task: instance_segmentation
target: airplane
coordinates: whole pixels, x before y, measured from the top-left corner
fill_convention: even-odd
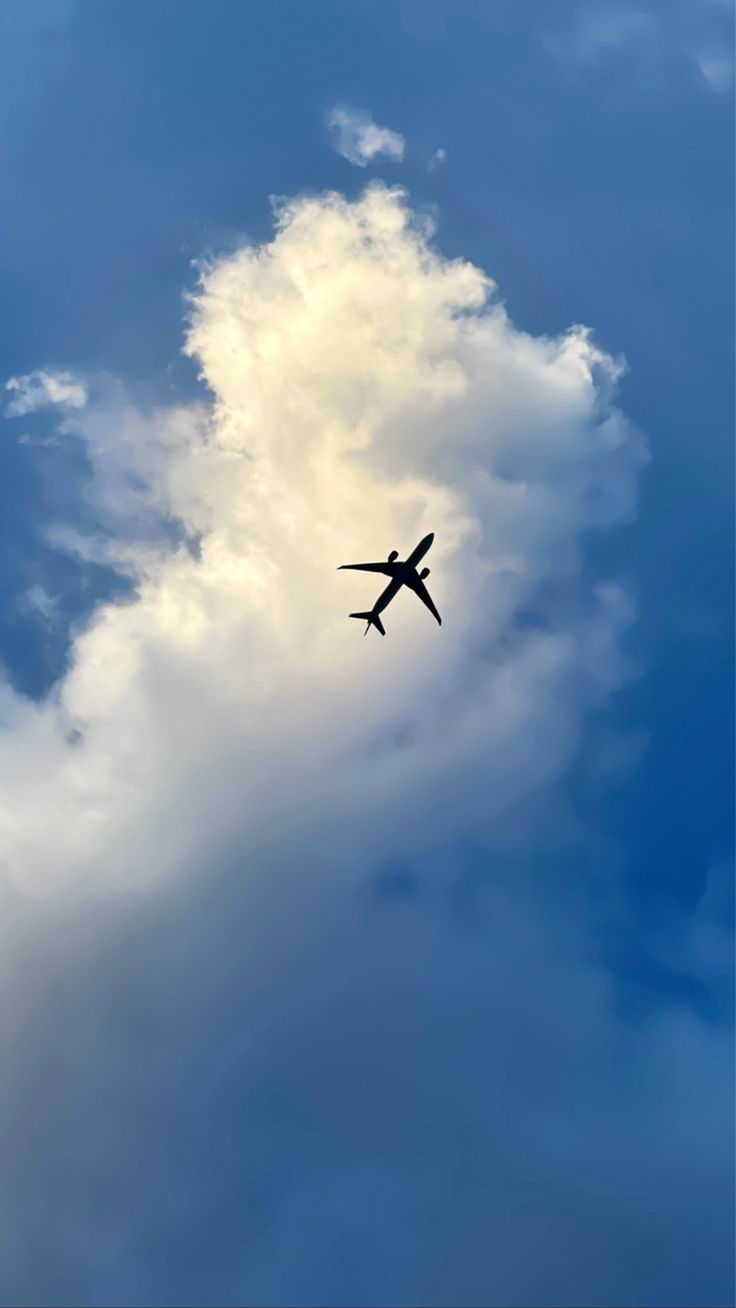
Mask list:
[[[351,613],[349,617],[367,620],[365,635],[372,625],[379,631],[382,636],[386,634],[380,616],[382,612],[403,586],[408,586],[428,608],[441,626],[441,618],[424,584],[424,580],[430,573],[428,566],[418,573],[416,567],[432,545],[435,534],[431,533],[424,537],[405,561],[398,561],[398,551],[394,550],[389,554],[386,562],[340,565],[339,570],[348,569],[379,573],[390,577],[391,581],[379,597],[371,611]]]

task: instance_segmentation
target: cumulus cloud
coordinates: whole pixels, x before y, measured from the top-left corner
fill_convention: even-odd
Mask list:
[[[28,374],[9,378],[6,383],[6,389],[14,394],[14,398],[7,404],[5,412],[7,417],[20,417],[53,406],[57,406],[63,409],[78,410],[85,406],[88,398],[85,385],[70,372],[39,369]]]
[[[197,404],[141,411],[120,393],[67,417],[90,454],[93,499],[110,557],[134,582],[134,598],[102,606],[74,640],[69,673],[39,705],[3,689],[0,747],[0,825],[6,918],[1,1019],[12,1053],[0,1121],[7,1145],[3,1179],[15,1217],[3,1230],[6,1295],[46,1302],[345,1302],[538,1302],[568,1302],[583,1245],[583,1302],[622,1302],[620,1266],[634,1267],[636,1303],[666,1267],[685,1284],[683,1214],[667,1206],[673,1146],[688,1168],[698,1152],[697,1203],[711,1212],[713,1127],[686,1117],[695,1066],[719,1085],[721,1054],[688,1022],[624,1042],[575,892],[535,899],[524,856],[560,833],[554,786],[576,755],[587,720],[629,675],[622,645],[633,609],[616,581],[586,579],[583,538],[626,521],[634,511],[643,444],[614,403],[621,367],[579,326],[558,337],[532,337],[514,326],[480,268],[441,256],[400,191],[374,185],[354,204],[333,193],[283,204],[273,241],[241,248],[205,266],[192,304],[186,351],[198,361],[208,397]],[[372,602],[375,583],[336,564],[407,551],[426,530],[436,531],[430,586],[445,620],[441,632],[410,595],[388,610],[386,640],[367,639],[345,615]]]
[[[503,756],[496,793],[527,789],[568,755],[580,705],[614,687],[622,674],[617,635],[628,620],[627,604],[614,585],[579,595],[579,535],[630,515],[642,448],[609,399],[619,369],[582,328],[548,341],[515,330],[484,274],[468,263],[444,260],[427,244],[428,231],[410,218],[400,193],[377,187],[354,206],[335,196],[284,206],[274,242],[260,249],[246,248],[207,269],[193,307],[187,350],[198,358],[214,403],[142,414],[125,403],[81,412],[73,428],[87,445],[109,547],[139,586],[135,604],[103,609],[76,643],[72,670],[52,702],[25,715],[45,752],[48,793],[38,794],[38,777],[11,764],[19,738],[10,736],[3,757],[11,822],[4,866],[20,885],[57,888],[99,860],[98,838],[155,813],[172,783],[196,786],[202,725],[215,750],[258,751],[262,778],[254,780],[254,812],[261,810],[271,757],[283,768],[277,743],[289,736],[293,761],[302,746],[330,758],[357,750],[356,767],[369,767],[371,788],[443,775],[449,757]],[[437,532],[435,595],[447,619],[448,638],[429,640],[422,611],[397,605],[381,657],[343,616],[370,599],[370,583],[334,572],[337,562],[407,549],[430,528]],[[59,850],[51,866],[33,831],[33,809],[40,801],[64,829],[70,864]],[[416,745],[397,752],[390,735],[397,712],[412,725]],[[112,839],[104,877],[122,876],[129,853]],[[65,720],[83,734],[72,773],[66,767]],[[360,759],[366,726],[387,769]],[[181,529],[176,549],[149,524],[175,520]],[[147,845],[145,878],[164,861],[158,837]],[[521,630],[515,620],[521,606],[536,607],[536,620]],[[170,701],[179,680],[186,707]],[[135,785],[118,788],[119,775],[136,776]],[[105,821],[83,821],[90,808]]]
[[[377,125],[369,114],[364,111],[344,106],[334,106],[327,118],[336,151],[355,166],[364,167],[376,156],[382,155],[395,162],[401,162],[404,156],[406,141],[402,135],[390,129]]]

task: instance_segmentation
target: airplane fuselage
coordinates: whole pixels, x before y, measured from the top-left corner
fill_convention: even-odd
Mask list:
[[[416,568],[417,563],[421,560],[431,547],[434,539],[434,533],[430,533],[422,539],[408,558],[403,566],[407,568]]]
[[[391,580],[379,597],[373,607],[373,612],[377,614],[384,610],[405,583],[404,575],[399,575]]]

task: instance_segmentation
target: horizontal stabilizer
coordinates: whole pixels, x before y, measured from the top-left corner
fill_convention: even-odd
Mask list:
[[[361,612],[351,613],[349,616],[353,618],[361,619],[367,622],[366,631],[366,635],[371,625],[375,626],[379,631],[381,635],[385,635],[385,631],[379,615],[371,611],[369,612]]]

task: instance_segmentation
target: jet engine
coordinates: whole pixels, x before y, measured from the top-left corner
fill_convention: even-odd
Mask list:
[[[396,560],[398,556],[398,551],[393,549],[388,556],[388,563],[392,563]]]
[[[427,578],[430,574],[430,567],[425,567],[420,574],[420,578],[423,580]]]

